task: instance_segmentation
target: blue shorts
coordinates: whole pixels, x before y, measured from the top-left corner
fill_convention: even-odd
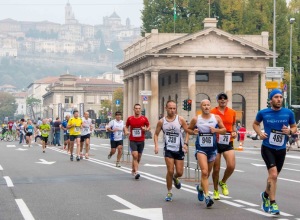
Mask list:
[[[215,160],[217,154],[217,150],[212,151],[208,151],[196,150],[195,156],[197,161],[197,153],[200,153],[206,155],[207,157],[208,162],[211,162]]]

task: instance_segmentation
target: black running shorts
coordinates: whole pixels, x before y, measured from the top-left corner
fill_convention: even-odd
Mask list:
[[[232,141],[228,143],[230,144],[229,145],[223,144],[221,144],[217,143],[217,152],[221,154],[222,153],[230,150],[234,150],[233,145],[233,141]]]
[[[131,151],[138,151],[138,153],[141,153],[139,154],[143,153],[144,145],[144,141],[140,142],[132,141],[130,141],[130,145]]]
[[[169,151],[171,150],[164,149],[164,157],[173,158],[175,160],[184,160],[185,155],[183,151],[182,150],[174,152],[175,151]]]
[[[120,145],[123,146],[123,140],[113,141],[112,139],[111,142],[110,140],[111,148],[116,148]]]
[[[283,166],[286,154],[286,149],[284,149],[278,150],[267,147],[263,145],[262,145],[261,149],[261,153],[263,160],[264,160],[267,167],[267,169],[269,169],[275,166],[277,167],[278,174],[280,172]]]

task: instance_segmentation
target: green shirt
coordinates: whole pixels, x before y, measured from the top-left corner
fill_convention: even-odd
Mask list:
[[[41,136],[44,137],[48,137],[49,136],[50,126],[49,124],[41,124],[40,126]]]

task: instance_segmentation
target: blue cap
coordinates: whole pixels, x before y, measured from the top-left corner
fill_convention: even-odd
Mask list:
[[[282,91],[278,89],[275,89],[271,91],[269,95],[269,99],[272,99],[273,96],[277,94],[281,94],[282,96]]]

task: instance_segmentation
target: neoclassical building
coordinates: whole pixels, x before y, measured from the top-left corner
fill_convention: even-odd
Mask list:
[[[188,120],[200,112],[200,101],[207,98],[211,100],[212,106],[217,106],[216,95],[221,92],[225,92],[229,98],[229,106],[236,110],[238,120],[252,130],[252,123],[258,110],[266,107],[268,91],[265,86],[266,69],[269,65],[269,60],[273,58],[273,52],[269,50],[268,39],[268,32],[263,32],[259,35],[233,35],[216,28],[217,20],[213,18],[207,18],[204,22],[204,30],[191,34],[163,33],[153,30],[143,38],[125,49],[125,61],[119,64],[118,68],[124,71],[124,118],[132,114],[132,110],[135,103],[140,103],[146,111],[146,116],[150,119],[151,127],[155,127],[160,114],[165,115],[164,107],[167,100],[171,99],[176,101],[178,105],[178,113]],[[182,101],[188,98],[192,99],[192,112],[182,110]],[[151,91],[152,95],[148,97],[148,104],[144,105],[139,92],[143,90]]]

